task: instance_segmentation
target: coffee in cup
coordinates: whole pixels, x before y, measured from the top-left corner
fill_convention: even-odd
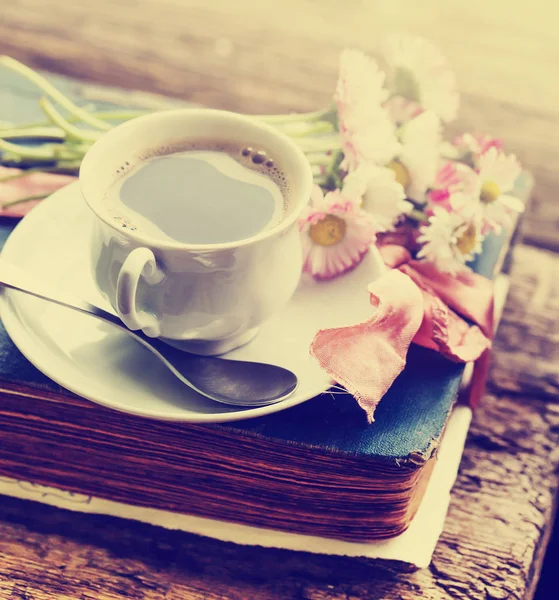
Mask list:
[[[289,210],[291,191],[286,177],[278,164],[265,149],[256,149],[241,143],[229,143],[219,140],[199,140],[180,146],[159,148],[126,163],[116,176],[106,195],[107,210],[114,218],[155,238],[161,237],[185,244],[217,244],[247,239],[278,224]]]

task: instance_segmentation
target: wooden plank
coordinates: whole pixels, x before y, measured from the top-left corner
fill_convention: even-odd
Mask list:
[[[3,498],[0,508],[0,598],[44,600],[53,598],[115,600],[135,598],[148,600],[229,599],[257,598],[261,600],[300,598],[317,600],[357,598],[410,599],[531,599],[550,529],[558,478],[559,456],[559,407],[555,402],[559,389],[559,281],[548,274],[559,271],[559,255],[521,246],[516,252],[512,287],[499,331],[488,393],[475,416],[445,528],[429,569],[405,574],[387,564],[258,548],[246,548],[112,518],[75,514],[32,503]]]
[[[292,110],[310,110],[328,104],[335,85],[338,52],[348,44],[376,53],[383,32],[402,29],[426,36],[441,47],[456,71],[463,96],[461,115],[453,130],[476,128],[503,137],[536,177],[535,199],[526,220],[525,233],[528,243],[559,250],[559,203],[555,192],[559,189],[559,144],[559,89],[552,74],[559,68],[559,43],[548,0],[533,0],[528,3],[475,0],[465,3],[449,3],[445,0],[370,2],[342,6],[336,1],[286,0],[281,2],[212,0],[98,0],[92,4],[68,3],[64,0],[10,0],[2,9],[0,24],[0,50],[37,67],[87,80],[164,93],[206,105],[248,112],[280,112]]]

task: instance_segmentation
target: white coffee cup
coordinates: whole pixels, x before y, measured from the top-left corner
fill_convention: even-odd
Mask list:
[[[105,134],[89,151],[83,160],[79,177],[83,198],[96,216],[91,246],[94,278],[99,289],[128,327],[179,345],[189,351],[201,354],[221,354],[250,341],[262,323],[286,304],[297,287],[301,271],[302,255],[297,221],[311,194],[312,172],[306,157],[293,141],[275,129],[244,115],[208,109],[182,109],[151,114],[122,124]],[[186,244],[152,236],[121,226],[107,208],[106,193],[122,168],[151,150],[204,139],[238,143],[265,149],[283,171],[291,191],[286,215],[278,224],[247,239],[221,244]]]

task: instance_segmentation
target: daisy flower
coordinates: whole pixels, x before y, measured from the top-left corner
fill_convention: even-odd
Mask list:
[[[456,198],[452,203],[452,210],[447,210],[439,206],[435,206],[427,224],[420,228],[417,242],[422,246],[417,255],[418,259],[425,259],[435,264],[440,271],[454,274],[463,269],[465,264],[481,252],[483,238],[480,222],[473,211],[468,208],[472,203],[472,199],[468,198],[469,204],[465,198]]]
[[[514,155],[507,155],[498,149],[494,144],[477,158],[477,170],[460,163],[448,163],[437,175],[437,180],[441,182],[446,177],[445,183],[439,189],[435,188],[429,191],[428,197],[433,203],[444,205],[456,193],[461,192],[471,198],[476,211],[482,222],[484,233],[490,230],[499,233],[503,227],[510,227],[512,214],[524,211],[524,206],[522,202],[509,194],[512,190],[521,170],[519,163]]]
[[[338,125],[344,157],[342,168],[348,171],[354,170],[359,164],[371,162],[381,164],[388,161],[392,155],[398,151],[399,145],[395,131],[395,126],[383,105],[389,94],[384,87],[385,74],[379,69],[376,62],[361,51],[345,49],[340,56],[340,70],[334,98],[338,112]]]
[[[367,253],[371,244],[375,241],[376,228],[373,223],[373,218],[339,190],[327,193],[325,197],[320,188],[315,186],[309,207],[299,220],[303,249],[303,271],[308,273],[318,280],[327,280],[342,274],[356,267]]]
[[[499,232],[503,226],[509,225],[512,212],[523,212],[524,204],[516,198],[507,194],[512,191],[515,181],[520,176],[521,168],[514,154],[506,155],[493,146],[478,158],[477,180],[475,182],[475,195],[479,200],[484,222],[487,227]]]
[[[342,192],[345,196],[359,202],[363,210],[372,215],[379,231],[386,231],[392,229],[401,215],[407,213],[413,208],[412,204],[405,200],[406,196],[403,186],[396,179],[395,172],[391,169],[370,164],[362,164],[354,171],[350,173],[344,178]]]
[[[371,111],[381,106],[388,96],[388,91],[384,88],[385,74],[380,70],[376,61],[361,51],[354,49],[344,49],[340,56],[340,69],[334,99],[336,103],[339,115],[344,118],[351,114],[360,105],[368,106]]]
[[[502,193],[510,192],[513,188],[516,181],[520,174],[521,168],[514,154],[507,155],[499,151],[496,147],[492,147],[479,157],[479,162],[478,171],[480,190],[480,198],[482,202],[489,204],[497,200]]]
[[[384,39],[381,50],[388,67],[388,78],[389,86],[393,94],[418,103],[424,108],[431,110],[446,122],[453,120],[456,116],[459,98],[454,74],[447,65],[446,60],[435,46],[421,37],[404,34],[391,34]]]
[[[476,158],[477,171],[463,163],[449,161],[439,169],[432,187],[427,194],[431,204],[441,206],[450,210],[449,202],[460,195],[470,198],[473,207],[481,221],[484,234],[491,230],[499,233],[503,227],[510,227],[512,214],[524,211],[524,205],[520,200],[510,195],[521,169],[515,155],[505,155],[499,148],[497,140],[487,138],[475,142],[476,146],[470,145],[469,148],[483,148],[486,142],[488,149]]]

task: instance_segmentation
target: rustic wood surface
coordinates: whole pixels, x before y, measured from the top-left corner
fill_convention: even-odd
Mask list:
[[[559,393],[559,254],[527,247],[518,248],[512,289],[498,336],[487,395],[474,420],[445,528],[430,568],[416,573],[398,573],[385,564],[241,547],[109,518],[72,514],[40,505],[3,498],[0,502],[0,599],[185,600],[191,598],[265,599],[450,598],[500,599],[532,597],[550,530],[558,481]],[[376,2],[352,1],[341,4],[332,0],[286,0],[279,2],[240,0],[98,0],[93,3],[69,3],[62,0],[9,0],[0,11],[0,50],[34,66],[90,80],[169,94],[209,105],[249,112],[308,110],[328,103],[336,76],[337,53],[348,44],[375,52],[381,31],[406,30],[425,35],[440,45],[457,71],[463,98],[458,127],[475,127],[502,136],[537,177],[536,197],[526,223],[527,242],[545,248],[559,250],[559,205],[553,192],[559,191],[559,109],[557,7],[546,0],[533,0],[529,3],[473,0],[463,3],[441,0]]]

